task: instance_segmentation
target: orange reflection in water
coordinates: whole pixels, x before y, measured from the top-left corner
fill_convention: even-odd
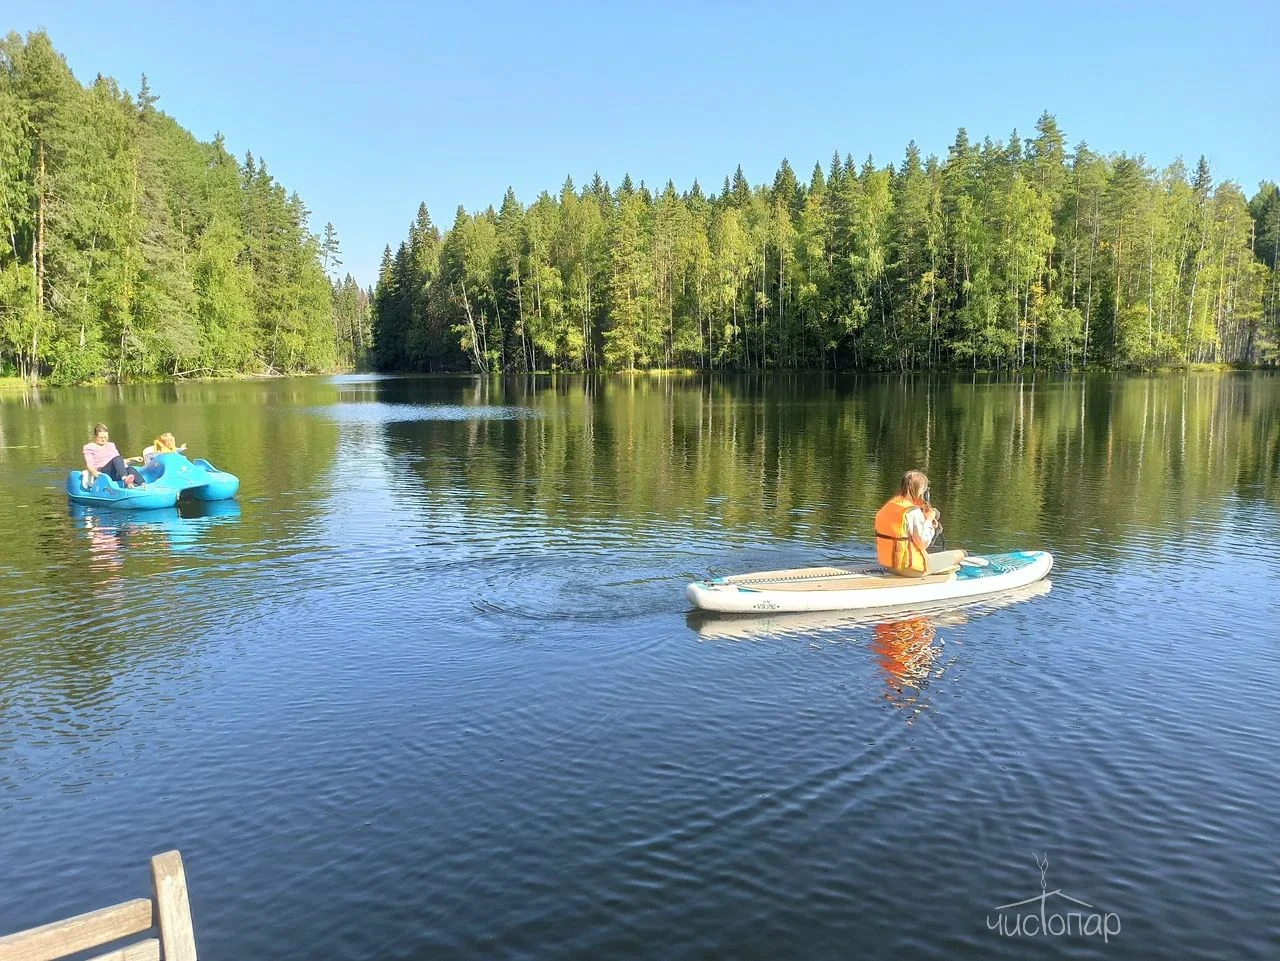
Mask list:
[[[921,699],[921,695],[930,678],[942,672],[934,667],[943,650],[936,644],[937,624],[935,618],[927,616],[916,616],[900,620],[879,623],[874,626],[871,646],[889,689],[883,696],[900,709],[912,709],[913,716],[928,705]]]

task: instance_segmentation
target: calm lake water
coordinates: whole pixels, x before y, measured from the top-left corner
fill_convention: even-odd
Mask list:
[[[147,893],[149,855],[176,846],[185,856],[202,959],[397,959],[1276,958],[1280,944],[1280,377],[1241,374],[1012,382],[854,378],[383,379],[359,376],[252,383],[160,385],[0,396],[0,934]],[[928,470],[950,547],[1051,549],[1058,561],[1049,583],[1001,601],[886,621],[830,616],[726,621],[690,613],[684,584],[707,575],[870,558],[874,512],[911,465]],[[236,503],[131,515],[69,508],[61,485],[95,419],[131,454],[164,429],[243,481]],[[1020,912],[1038,915],[1043,882],[1049,915],[1078,912],[1068,935],[1009,933]],[[1080,933],[1094,914],[1119,934]]]

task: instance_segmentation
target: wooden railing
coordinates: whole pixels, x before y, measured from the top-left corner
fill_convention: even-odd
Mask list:
[[[155,929],[157,936],[134,942],[93,957],[90,961],[198,961],[183,864],[180,853],[175,850],[156,855],[151,859],[154,899],[140,898],[0,938],[0,961],[50,961],[103,946]]]

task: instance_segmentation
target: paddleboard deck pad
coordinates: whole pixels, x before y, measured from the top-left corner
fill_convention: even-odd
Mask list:
[[[1051,553],[1036,550],[971,556],[956,571],[920,577],[903,577],[875,565],[860,567],[829,566],[742,574],[690,583],[686,591],[689,601],[698,609],[726,613],[739,613],[859,610],[899,607],[993,594],[1030,584],[1045,577],[1054,565]]]

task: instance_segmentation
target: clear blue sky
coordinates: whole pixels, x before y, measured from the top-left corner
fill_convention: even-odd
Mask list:
[[[45,28],[82,83],[103,72],[134,92],[144,71],[162,108],[202,140],[222,131],[232,152],[263,157],[276,178],[305,198],[317,233],[332,220],[342,241],[345,265],[364,285],[374,282],[383,247],[402,240],[421,200],[444,229],[460,203],[471,211],[498,204],[509,184],[526,204],[570,175],[580,187],[597,171],[615,187],[625,172],[656,187],[670,178],[683,190],[696,178],[711,192],[740,164],[751,183],[770,181],[785,156],[802,178],[836,151],[895,163],[913,138],[925,153],[944,154],[960,125],[975,139],[1030,133],[1043,109],[1055,114],[1071,146],[1084,139],[1098,151],[1142,153],[1155,166],[1206,154],[1216,178],[1236,180],[1251,197],[1260,179],[1280,179],[1280,71],[1273,3],[1251,2],[960,3],[650,2],[644,4],[287,2],[173,4],[58,0],[9,6],[4,29]]]

